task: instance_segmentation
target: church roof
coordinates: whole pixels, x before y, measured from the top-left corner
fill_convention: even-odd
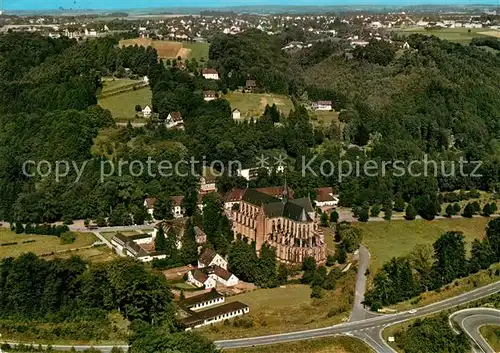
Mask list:
[[[261,192],[254,189],[246,189],[246,191],[243,196],[242,200],[254,205],[259,206],[263,204],[267,204],[277,202],[281,202],[279,199],[267,194]]]

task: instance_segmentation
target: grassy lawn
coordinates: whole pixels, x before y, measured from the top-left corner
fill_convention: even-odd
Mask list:
[[[294,108],[293,104],[289,97],[284,95],[270,94],[244,93],[237,92],[232,92],[227,94],[223,97],[230,102],[231,108],[240,110],[242,117],[248,118],[255,117],[260,117],[264,112],[265,106],[275,104],[283,114],[288,115],[290,110]]]
[[[239,349],[231,349],[224,352],[230,353],[275,353],[279,352],[294,353],[369,353],[374,351],[360,340],[351,337],[339,336],[340,337],[318,339],[303,341],[279,344],[279,346],[273,345]]]
[[[103,78],[102,80],[103,86],[102,90],[102,94],[108,93],[108,92],[120,89],[141,82],[140,80],[123,79],[111,78]]]
[[[284,287],[269,289],[261,289],[226,298],[226,302],[240,301],[249,305],[251,311],[248,315],[229,321],[227,325],[223,323],[200,329],[203,333],[211,339],[225,339],[247,337],[286,332],[323,327],[340,323],[349,316],[353,300],[356,273],[353,269],[338,281],[336,291],[324,291],[323,299],[310,299],[311,288],[305,285],[288,285]],[[241,325],[233,325],[240,319],[251,325],[251,328],[246,328]]]
[[[331,125],[332,121],[339,123],[338,116],[339,116],[339,112],[333,111],[317,111],[313,112],[310,112],[310,115],[311,119],[315,124],[320,125],[327,127]]]
[[[59,238],[55,236],[33,235],[19,235],[7,229],[0,229],[0,243],[18,242],[18,245],[4,246],[0,246],[0,258],[11,257],[16,257],[24,253],[31,252],[39,255],[71,249],[79,248],[92,245],[97,239],[93,233],[77,233],[76,237],[76,241],[72,244],[61,245]],[[34,240],[36,242],[27,243],[23,244],[23,242],[29,241]]]
[[[113,118],[118,119],[127,119],[131,120],[135,119],[136,112],[135,111],[135,106],[140,104],[142,108],[147,105],[151,106],[152,94],[150,87],[146,87],[136,90],[132,90],[115,95],[99,99],[98,103],[102,108],[111,110]]]
[[[500,326],[494,326],[488,325],[480,328],[480,332],[481,334],[486,340],[494,350],[496,352],[500,352]]]
[[[190,49],[189,58],[190,59],[196,58],[197,62],[203,59],[207,62],[209,55],[209,50],[210,44],[208,43],[183,43],[183,47],[187,49]]]
[[[409,35],[414,33],[425,34],[430,36],[433,35],[442,39],[462,44],[467,44],[471,42],[472,38],[486,36],[480,33],[489,30],[484,28],[476,29],[470,29],[470,33],[468,28],[456,28],[434,29],[430,29],[428,30],[422,27],[413,27],[411,28],[407,28],[396,30],[398,32],[402,34],[407,34]]]
[[[428,221],[424,220],[380,222],[356,223],[355,226],[363,230],[363,242],[369,249],[371,253],[371,259],[372,273],[379,269],[382,265],[393,257],[398,257],[408,255],[414,248],[418,244],[432,244],[442,234],[448,231],[459,231],[463,232],[467,242],[469,243],[475,239],[483,237],[485,232],[485,227],[490,219],[481,217],[482,218],[465,219],[465,218]]]
[[[66,259],[72,256],[78,256],[88,261],[95,263],[100,263],[109,261],[117,258],[117,254],[110,249],[105,245],[101,245],[99,246],[82,249],[78,249],[74,251],[61,253],[46,257],[44,258],[47,259],[59,258]]]

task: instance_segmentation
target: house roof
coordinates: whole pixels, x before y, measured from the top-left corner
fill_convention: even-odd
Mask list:
[[[263,205],[261,204],[278,203],[276,202],[282,203],[279,199],[265,193],[260,192],[255,189],[246,189],[244,194],[242,198],[242,200],[254,205],[259,206]]]
[[[285,192],[285,186],[278,186],[276,187],[257,188],[256,190],[262,193],[273,196],[279,198],[283,196]],[[289,198],[293,198],[293,190],[287,187],[288,195]]]
[[[335,199],[333,195],[333,188],[331,187],[325,187],[321,188],[317,188],[316,191],[316,198],[315,200],[319,202],[332,201],[336,200]]]
[[[171,196],[170,198],[172,201],[172,205],[175,206],[181,206],[184,199],[184,196]]]
[[[195,279],[199,282],[204,284],[208,279],[209,277],[206,273],[206,272],[199,269],[197,269],[191,272],[194,278]]]
[[[307,197],[302,199],[298,199],[285,202],[277,202],[264,205],[264,211],[266,215],[270,218],[281,217],[287,218],[299,222],[311,222],[312,220],[308,213],[313,211],[313,208],[309,199]]]
[[[246,87],[256,87],[257,85],[255,80],[246,80]]]
[[[235,188],[228,192],[224,195],[224,201],[226,202],[230,202],[241,201],[247,189],[243,189]]]
[[[236,112],[241,113],[241,111],[240,110],[236,108],[237,109],[233,109],[232,112],[232,113]]]
[[[156,198],[146,198],[145,200],[146,208],[150,209],[154,208],[154,205],[156,201]]]
[[[203,69],[203,75],[208,74],[215,74],[219,75],[218,74],[217,70],[216,70],[212,68],[205,68],[207,69]]]
[[[190,312],[191,316],[181,320],[181,323],[187,326],[194,326],[199,323],[201,323],[205,320],[211,319],[215,317],[237,311],[238,310],[243,310],[249,307],[246,304],[236,301],[205,310],[196,312]]]
[[[207,237],[206,233],[197,226],[195,226],[194,229],[196,237],[196,242],[198,243],[205,242]]]
[[[223,295],[219,293],[214,289],[210,290],[212,291],[198,295],[190,297],[186,299],[181,302],[181,305],[188,308],[200,303],[206,302],[215,299],[219,298],[224,297]]]
[[[228,280],[230,279],[233,274],[220,266],[215,265],[206,269],[206,272],[207,270],[208,274],[212,274],[212,273],[221,278],[227,281]]]
[[[208,167],[204,167],[202,172],[202,176],[204,179],[206,183],[214,183],[220,174],[219,172],[213,170],[212,168]]]
[[[205,97],[214,97],[216,96],[216,92],[208,90],[209,91],[205,91],[203,92]]]
[[[332,105],[332,101],[316,101],[318,102],[314,102],[318,105]]]
[[[210,264],[217,254],[215,251],[209,248],[206,248],[201,254],[199,257],[198,261],[202,264],[206,266]]]
[[[176,122],[182,122],[183,120],[180,112],[171,112],[170,115],[173,121]]]

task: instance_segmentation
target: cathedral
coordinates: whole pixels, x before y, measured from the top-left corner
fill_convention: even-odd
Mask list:
[[[234,189],[226,195],[225,202],[226,211],[232,221],[235,234],[239,233],[255,242],[258,253],[263,245],[267,243],[275,248],[278,261],[288,264],[301,264],[306,257],[314,257],[317,263],[324,263],[326,259],[326,246],[323,234],[318,225],[318,220],[311,202],[309,198],[290,199],[288,191],[285,185],[281,199],[276,197],[276,193],[266,193],[266,189]]]

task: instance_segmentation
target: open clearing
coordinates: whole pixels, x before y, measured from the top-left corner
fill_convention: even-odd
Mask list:
[[[138,80],[126,79],[122,79],[107,77],[103,77],[101,81],[103,85],[102,89],[101,94],[105,95],[114,91],[118,91],[125,88],[132,87],[136,84],[140,84],[144,81]]]
[[[88,248],[78,249],[71,251],[60,253],[50,256],[44,257],[46,260],[56,258],[67,259],[73,256],[78,256],[88,261],[95,263],[100,263],[110,261],[117,258],[117,254],[110,249],[105,245],[101,245]]]
[[[55,252],[78,248],[87,247],[91,245],[98,240],[93,233],[76,233],[76,239],[74,243],[62,245],[59,238],[55,236],[37,235],[29,235],[23,234],[19,235],[7,229],[0,229],[0,243],[6,243],[17,242],[17,245],[4,246],[0,246],[0,258],[11,257],[16,257],[24,253],[32,252],[38,255],[49,254]],[[34,240],[36,242],[24,243],[23,242]]]
[[[354,289],[356,277],[356,272],[351,270],[337,282],[337,288],[333,291],[325,291],[322,299],[310,299],[311,289],[306,285],[287,285],[283,287],[268,289],[260,289],[226,298],[226,302],[240,301],[249,305],[251,311],[248,315],[229,321],[227,326],[223,323],[200,329],[203,333],[211,339],[225,339],[247,337],[286,332],[323,327],[340,323],[344,319],[349,317],[354,295]],[[241,320],[244,324],[237,325]]]
[[[315,112],[310,112],[310,116],[312,121],[317,125],[318,125],[326,127],[330,126],[332,122],[336,122],[336,123],[340,124],[340,122],[338,118],[339,116],[339,112],[333,111],[313,111]]]
[[[494,350],[496,352],[500,352],[500,326],[494,326],[488,325],[480,328],[480,332],[481,334],[486,340]]]
[[[401,34],[405,34],[409,35],[415,33],[424,34],[429,36],[433,35],[441,39],[462,44],[467,44],[471,42],[472,38],[484,36],[483,32],[485,32],[484,28],[479,29],[457,28],[430,29],[426,29],[422,27],[412,27],[408,28],[405,28],[393,30]]]
[[[121,119],[130,120],[134,119],[136,115],[135,106],[140,104],[143,109],[147,105],[151,106],[152,94],[150,87],[149,86],[144,88],[133,90],[99,99],[98,104],[104,109],[109,109],[114,119],[120,120]]]
[[[393,257],[407,256],[417,244],[431,244],[437,240],[439,236],[448,231],[460,231],[464,233],[466,242],[470,243],[477,238],[482,238],[485,233],[485,227],[490,219],[482,217],[469,219],[461,218],[429,221],[423,220],[405,221],[401,220],[395,221],[386,221],[362,223],[353,224],[363,230],[363,242],[369,249],[371,253],[371,264],[372,270],[376,270]]]
[[[327,338],[279,344],[279,350],[277,345],[262,346],[258,347],[239,349],[232,349],[226,351],[229,353],[275,353],[279,352],[294,353],[370,353],[374,351],[360,340],[352,337],[338,336],[340,337]]]
[[[146,38],[136,38],[132,39],[123,40],[119,42],[119,47],[136,45],[145,47],[152,46],[157,52],[160,59],[176,59],[180,56],[183,60],[195,58],[200,61],[201,59],[208,60],[209,43],[197,43],[169,41],[153,40]]]
[[[232,92],[223,96],[224,99],[228,100],[233,110],[236,109],[240,110],[242,117],[248,119],[253,117],[256,118],[260,117],[264,112],[266,105],[272,106],[274,103],[282,114],[289,115],[290,110],[294,108],[292,101],[288,96],[275,94],[262,94],[252,93]]]
[[[489,31],[479,32],[479,34],[486,36],[490,36],[498,38],[500,38],[500,31],[496,30],[491,30]]]

